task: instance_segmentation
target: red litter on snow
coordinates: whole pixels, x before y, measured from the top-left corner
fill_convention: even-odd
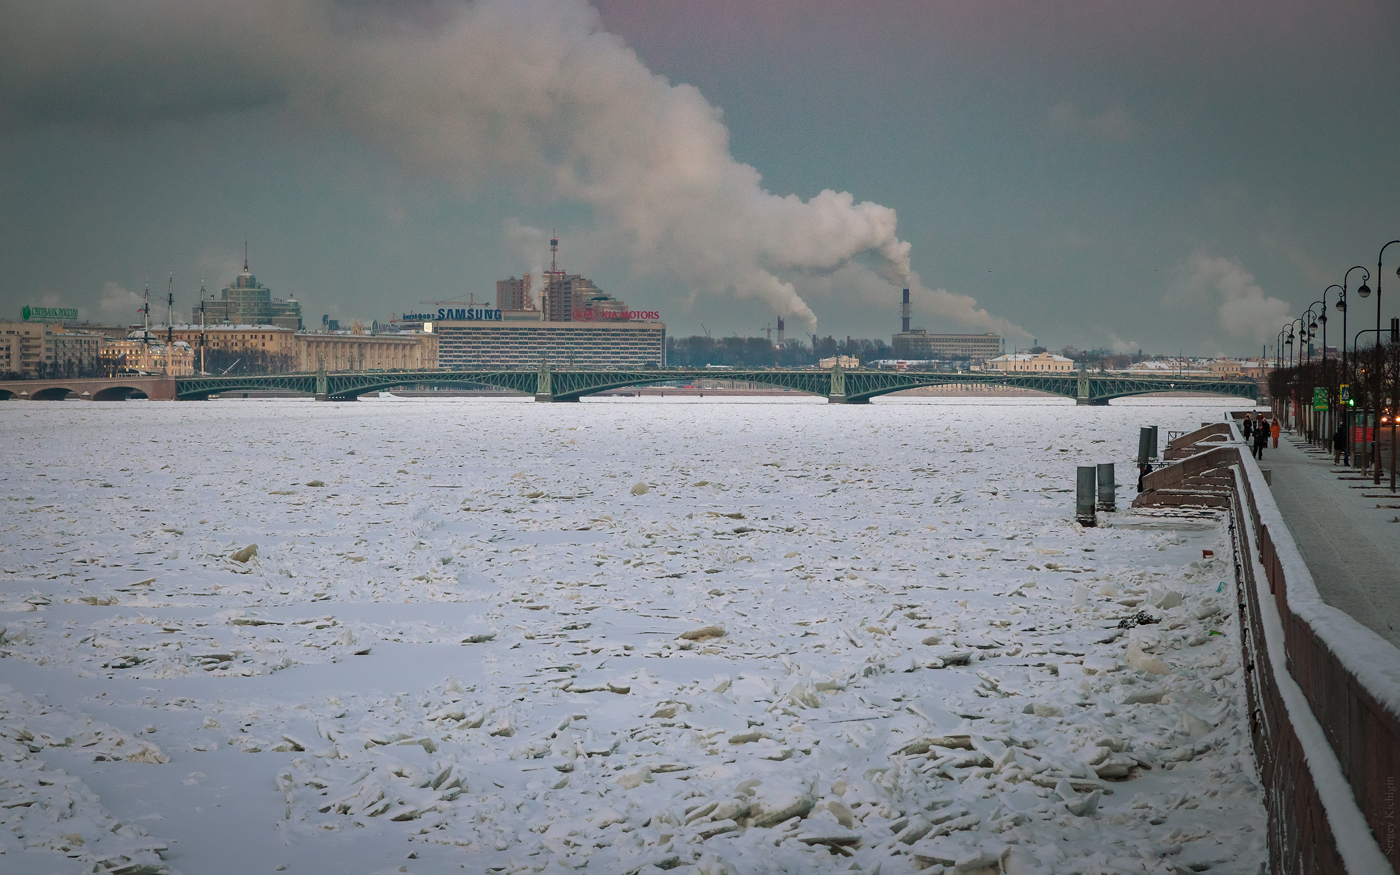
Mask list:
[[[1214,554],[1213,550],[1203,549],[1202,554],[1203,559],[1208,558],[1213,558]]]

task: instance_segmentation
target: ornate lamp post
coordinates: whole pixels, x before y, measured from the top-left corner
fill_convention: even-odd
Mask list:
[[[1295,393],[1291,388],[1296,378],[1296,359],[1294,355],[1294,346],[1295,334],[1293,326],[1301,320],[1294,318],[1288,325],[1289,334],[1284,343],[1288,348],[1287,359],[1290,369],[1294,370],[1294,376],[1290,381],[1290,402],[1296,402]],[[1285,418],[1293,427],[1292,407],[1297,405],[1292,404],[1285,408]]]
[[[1305,335],[1307,349],[1306,364],[1310,365],[1313,348],[1313,341],[1316,337],[1320,321],[1325,334],[1326,317],[1325,312],[1325,293],[1324,300],[1312,302],[1304,313]],[[1306,432],[1310,443],[1315,441],[1319,437],[1317,425],[1318,418],[1314,409],[1309,405],[1306,398],[1302,400],[1306,407],[1303,418],[1307,423]],[[1315,312],[1313,308],[1321,306],[1321,313]],[[1323,356],[1325,361],[1326,348],[1324,340]]]
[[[1363,284],[1370,279],[1370,272],[1365,266],[1357,265],[1350,268],[1345,272],[1342,290],[1336,305],[1337,309],[1341,311],[1343,316],[1343,333],[1341,371],[1340,380],[1351,381],[1348,368],[1347,351],[1347,304],[1346,295],[1348,287],[1349,275],[1352,271],[1359,269],[1363,271]],[[1347,464],[1350,465],[1352,442],[1352,432],[1350,411],[1352,407],[1348,404],[1343,407],[1343,421],[1347,431]]]
[[[1377,334],[1377,346],[1379,346],[1379,329],[1363,329],[1358,331],[1353,340],[1352,349],[1354,367],[1359,360],[1358,355],[1360,336],[1367,334]],[[1366,442],[1365,438],[1366,430],[1364,416],[1361,431],[1361,444],[1363,448],[1363,455]],[[1379,434],[1378,422],[1372,429],[1373,438]],[[1363,465],[1363,471],[1370,463],[1368,458],[1367,465]]]
[[[1378,255],[1376,281],[1377,310],[1376,315],[1376,334],[1377,360],[1375,368],[1375,391],[1373,401],[1373,413],[1378,435],[1380,408],[1380,395],[1382,387],[1382,369],[1380,358],[1381,342],[1380,337],[1381,315],[1381,286],[1383,257],[1385,249],[1396,243],[1400,243],[1400,240],[1393,240],[1382,246]],[[1379,453],[1375,453],[1377,457],[1374,474],[1374,484],[1379,485],[1380,477]],[[1358,294],[1365,299],[1371,293],[1369,288],[1364,281],[1358,289]],[[1400,268],[1396,274],[1400,277]]]

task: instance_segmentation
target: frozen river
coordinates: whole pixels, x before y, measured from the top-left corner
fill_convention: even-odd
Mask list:
[[[721,401],[646,398],[549,405],[507,399],[439,401],[0,404],[0,872],[517,872],[768,872],[1251,873],[1265,860],[1263,810],[1249,748],[1227,534],[1220,522],[1129,514],[1138,426],[1183,430],[1220,417],[1230,401],[1145,398],[1094,409],[1057,400],[887,400],[859,408],[771,398]],[[1120,511],[1089,530],[1072,524],[1075,465],[1117,462]]]

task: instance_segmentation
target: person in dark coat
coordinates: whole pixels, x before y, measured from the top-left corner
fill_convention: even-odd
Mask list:
[[[1267,447],[1270,435],[1270,430],[1262,425],[1254,430],[1253,439],[1253,454],[1256,459],[1262,460],[1262,452]]]
[[[1334,466],[1342,464],[1344,455],[1348,456],[1345,461],[1349,466],[1349,454],[1347,452],[1347,429],[1344,423],[1339,423],[1332,439],[1334,458]]]
[[[1254,428],[1254,422],[1251,414],[1247,413],[1241,424],[1241,432],[1246,442],[1251,441]]]

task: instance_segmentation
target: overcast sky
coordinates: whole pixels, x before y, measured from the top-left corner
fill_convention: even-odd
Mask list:
[[[1043,2],[864,0],[481,0],[477,3],[290,0],[227,3],[10,1],[0,11],[0,318],[16,318],[23,303],[78,307],[90,319],[132,321],[146,277],[161,303],[173,268],[178,313],[189,314],[201,279],[217,290],[239,270],[246,236],[254,273],[278,295],[300,299],[306,321],[389,318],[439,300],[494,300],[494,281],[545,266],[549,229],[559,229],[562,268],[585,275],[636,309],[660,310],[672,334],[756,335],[785,315],[789,333],[886,338],[898,328],[900,286],[914,288],[916,328],[1005,332],[1009,345],[1254,354],[1352,264],[1374,265],[1382,243],[1400,236],[1400,7],[1391,2]],[[1400,314],[1400,244],[1389,250],[1383,317]],[[1351,330],[1375,324],[1375,296],[1352,304]]]

